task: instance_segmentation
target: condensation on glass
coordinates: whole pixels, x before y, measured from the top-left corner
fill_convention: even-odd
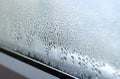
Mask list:
[[[16,51],[20,53],[36,59],[37,60],[55,68],[82,79],[120,79],[120,9],[119,4],[120,6],[120,1],[118,0],[0,0],[0,46],[4,46],[8,48]]]

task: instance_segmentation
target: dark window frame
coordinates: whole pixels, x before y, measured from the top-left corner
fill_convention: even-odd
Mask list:
[[[1,47],[0,45],[0,52],[8,55],[23,62],[28,64],[36,68],[44,71],[57,77],[61,79],[77,79],[77,78],[69,74],[63,72],[59,70],[46,65],[40,62],[38,62],[38,61],[27,56],[25,56],[19,53],[4,47]]]

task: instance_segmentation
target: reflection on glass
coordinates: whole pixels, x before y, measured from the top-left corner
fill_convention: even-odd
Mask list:
[[[4,46],[13,50],[18,51],[22,54],[27,55],[36,59],[48,65],[58,69],[67,73],[73,75],[82,79],[120,79],[120,59],[119,61],[120,55],[119,51],[120,47],[120,11],[120,6],[119,8],[120,1],[118,0],[1,0],[0,3],[0,46]]]

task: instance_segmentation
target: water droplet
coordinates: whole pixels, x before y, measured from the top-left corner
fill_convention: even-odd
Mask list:
[[[82,65],[81,62],[77,63],[81,66]]]
[[[74,59],[74,56],[71,56],[72,59]]]
[[[79,60],[81,60],[81,57],[78,57]]]

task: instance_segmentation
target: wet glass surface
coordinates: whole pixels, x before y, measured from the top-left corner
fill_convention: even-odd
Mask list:
[[[120,79],[120,59],[119,61],[120,55],[119,51],[120,47],[120,26],[119,28],[120,22],[120,1],[118,0],[83,0],[85,1],[79,0],[73,0],[75,1],[69,0],[0,0],[0,46],[4,46],[20,53],[26,55],[46,64],[53,67],[82,79]]]

